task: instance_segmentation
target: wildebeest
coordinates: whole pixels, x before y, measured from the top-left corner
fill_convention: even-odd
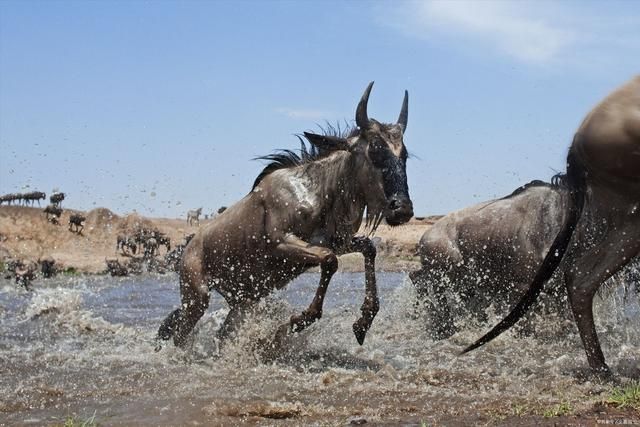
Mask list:
[[[10,206],[13,202],[21,199],[21,194],[10,193],[0,196],[0,205],[6,202]]]
[[[506,308],[512,306],[526,291],[530,282],[565,220],[565,207],[569,197],[567,189],[562,183],[562,177],[558,176],[551,184],[540,181],[533,181],[519,188],[506,197],[481,203],[446,215],[424,233],[418,245],[422,268],[409,275],[417,289],[419,299],[427,302],[428,313],[433,319],[432,337],[439,339],[446,338],[455,332],[454,318],[459,313],[469,313],[480,317],[489,305]],[[457,304],[449,300],[447,294],[453,294],[458,299]],[[429,291],[432,298],[425,298]]]
[[[118,235],[116,241],[117,239],[116,250],[116,255],[119,249],[124,256],[130,256],[132,254],[135,255],[137,250],[137,245],[134,239],[128,236],[124,235]],[[130,255],[129,251],[131,252]]]
[[[32,192],[26,193],[22,195],[22,197],[26,204],[30,204],[28,203],[34,204],[35,201],[37,201],[39,206],[40,206],[40,200],[42,200],[46,199],[46,194],[43,192],[38,191],[34,191]]]
[[[165,246],[167,253],[171,250],[171,241],[169,237],[163,233],[159,232],[157,232],[155,236],[154,236],[158,244],[158,246]]]
[[[143,257],[146,259],[154,258],[158,250],[158,243],[156,238],[154,237],[149,237],[145,240],[144,245],[144,250]]]
[[[62,208],[58,207],[54,205],[47,205],[45,209],[42,211],[45,213],[47,221],[51,222],[53,224],[57,224],[59,223],[59,219],[63,212]]]
[[[65,199],[65,193],[59,192],[54,192],[50,197],[50,203],[58,207],[60,206],[62,201]]]
[[[118,277],[128,276],[129,272],[127,268],[120,263],[117,259],[111,260],[105,259],[106,266],[107,270],[106,270],[111,276]]]
[[[195,236],[195,232],[184,237],[184,242],[179,244],[172,250],[167,252],[164,259],[165,263],[167,267],[175,271],[179,270],[179,263],[185,248],[193,237]]]
[[[75,231],[76,233],[81,234],[84,227],[83,223],[86,219],[86,217],[80,214],[74,213],[76,214],[71,214],[69,220],[69,231]],[[76,229],[72,230],[72,227]]]
[[[373,81],[366,89],[356,109],[356,128],[349,129],[349,133],[327,132],[323,135],[303,133],[311,147],[308,151],[303,143],[300,155],[287,150],[262,158],[271,161],[257,177],[250,193],[225,211],[197,233],[185,249],[179,270],[182,305],[165,319],[158,331],[158,338],[166,340],[173,337],[175,345],[183,346],[189,334],[209,306],[210,289],[214,289],[226,299],[230,310],[219,332],[221,339],[235,331],[247,308],[276,289],[280,289],[311,266],[321,266],[320,282],[310,306],[299,315],[295,315],[278,329],[274,342],[279,344],[288,333],[300,331],[321,318],[324,298],[331,278],[338,268],[337,254],[361,252],[365,259],[366,296],[361,309],[362,316],[352,326],[357,340],[361,345],[379,308],[375,272],[375,247],[369,238],[356,235],[366,209],[366,222],[373,232],[383,218],[392,226],[406,223],[413,215],[413,206],[409,196],[406,172],[407,151],[403,142],[408,113],[408,96],[406,92],[397,124],[384,124],[368,117],[367,104]]]
[[[193,210],[189,210],[187,213],[187,222],[189,226],[193,225],[194,221],[198,226],[199,224],[199,217],[201,214],[203,208],[201,206],[200,208]]]
[[[640,252],[640,75],[636,77],[609,95],[588,114],[576,132],[567,157],[567,182],[570,192],[566,221],[553,243],[527,292],[505,319],[463,352],[468,352],[490,341],[517,322],[527,311],[540,293],[545,283],[555,271],[563,258],[567,258],[563,272],[569,299],[590,367],[595,373],[610,375],[595,329],[592,305],[594,296],[602,283],[618,271]]]

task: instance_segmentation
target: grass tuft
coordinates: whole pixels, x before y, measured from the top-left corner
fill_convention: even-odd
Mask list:
[[[571,405],[567,402],[561,402],[561,403],[552,407],[544,411],[543,412],[543,417],[548,418],[569,415],[572,411]]]
[[[625,408],[632,408],[640,411],[640,381],[635,381],[623,387],[617,387],[612,391],[610,396],[606,399],[605,403],[620,409]]]

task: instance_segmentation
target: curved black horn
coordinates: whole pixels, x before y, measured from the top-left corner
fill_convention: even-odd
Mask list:
[[[405,90],[404,100],[403,101],[400,114],[397,123],[401,126],[403,133],[406,131],[407,124],[408,118],[408,92],[409,91]]]
[[[356,114],[356,123],[359,128],[363,129],[367,127],[369,123],[369,117],[368,119],[367,109],[368,99],[374,82],[372,80],[369,84],[365,90],[359,103],[357,107]]]

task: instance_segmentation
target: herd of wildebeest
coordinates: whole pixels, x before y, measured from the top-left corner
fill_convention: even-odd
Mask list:
[[[569,148],[565,172],[555,176],[550,183],[534,181],[515,190],[512,194],[449,214],[430,227],[416,245],[422,268],[408,274],[432,319],[434,339],[446,338],[454,333],[460,307],[482,311],[491,303],[512,308],[509,314],[489,332],[462,352],[468,352],[494,339],[521,319],[533,306],[548,281],[547,293],[556,303],[552,309],[573,315],[592,371],[601,376],[610,376],[594,325],[592,301],[602,284],[628,265],[626,282],[634,282],[637,291],[640,247],[640,75],[611,93],[584,118]],[[310,306],[278,327],[270,347],[279,348],[292,336],[322,318],[325,295],[341,254],[360,252],[364,256],[365,296],[352,330],[358,343],[362,345],[379,309],[375,267],[377,250],[372,236],[383,219],[390,227],[407,223],[413,216],[413,205],[408,189],[406,163],[408,155],[403,139],[408,120],[408,94],[406,90],[397,122],[385,124],[369,117],[367,106],[373,83],[369,83],[356,108],[355,125],[344,128],[329,126],[319,134],[307,132],[299,136],[301,151],[284,150],[259,158],[268,162],[247,195],[221,213],[171,253],[168,239],[166,245],[170,260],[179,277],[181,304],[163,320],[158,331],[158,350],[162,341],[172,339],[176,346],[184,346],[196,324],[208,308],[211,290],[217,291],[227,302],[230,310],[218,333],[221,342],[234,334],[253,305],[311,267],[320,267],[320,281]],[[163,242],[162,234],[141,232],[132,236],[118,236],[117,249],[132,256],[140,246],[148,259]],[[199,225],[200,209],[188,212],[187,220],[190,225]]]

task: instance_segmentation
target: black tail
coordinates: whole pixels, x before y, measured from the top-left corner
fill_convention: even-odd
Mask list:
[[[176,309],[163,321],[159,328],[158,332],[157,339],[164,340],[168,340],[174,335],[176,327],[177,322],[181,314],[181,309]]]
[[[560,263],[566,251],[577,224],[582,214],[586,190],[586,172],[571,148],[567,158],[567,185],[570,191],[568,214],[564,227],[560,230],[543,261],[531,285],[526,293],[508,315],[490,331],[474,343],[465,349],[461,354],[471,351],[489,342],[514,325],[528,310],[533,304],[541,292],[545,283],[552,275]]]

